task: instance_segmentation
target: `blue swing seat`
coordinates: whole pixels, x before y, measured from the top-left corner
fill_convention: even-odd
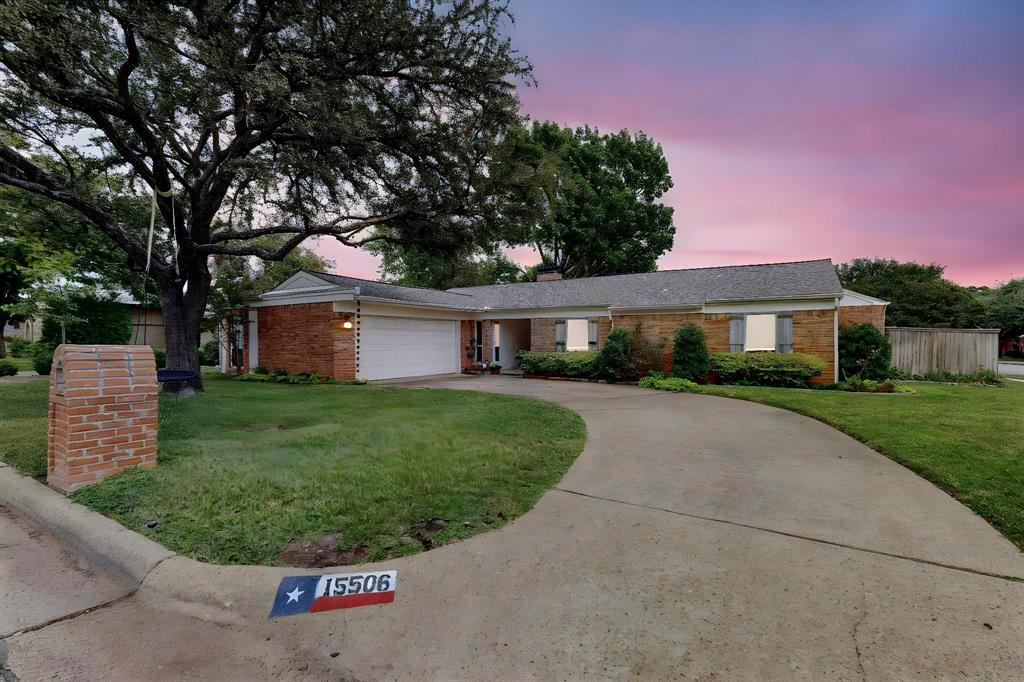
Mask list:
[[[198,377],[197,373],[191,370],[171,369],[157,369],[157,381],[162,383],[169,382],[181,382],[194,380]]]

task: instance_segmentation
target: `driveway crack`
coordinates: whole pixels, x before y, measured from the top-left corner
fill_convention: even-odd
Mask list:
[[[853,642],[857,665],[862,681],[867,679],[866,671],[864,665],[863,654],[860,647],[858,637],[860,628],[867,616],[867,595],[863,594],[863,602],[861,606],[861,612],[851,629],[851,637]]]
[[[656,511],[715,523],[719,523],[783,536],[866,553],[918,563],[961,572],[1019,583],[1024,583],[1024,577],[1005,575],[987,571],[949,564],[941,562],[828,540],[812,536],[744,523],[732,520],[707,516],[660,507],[600,496],[556,486],[555,490],[582,497]]]

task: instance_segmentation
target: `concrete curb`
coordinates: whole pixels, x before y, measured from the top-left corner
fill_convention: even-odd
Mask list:
[[[48,529],[61,539],[78,549],[97,565],[135,585],[139,586],[154,567],[176,554],[155,542],[124,527],[115,521],[75,503],[60,493],[33,479],[19,473],[7,465],[0,463],[0,503],[10,506]]]

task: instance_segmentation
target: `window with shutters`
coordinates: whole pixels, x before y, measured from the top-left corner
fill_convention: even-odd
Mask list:
[[[744,351],[774,351],[776,347],[776,314],[746,314],[745,319],[745,330]]]
[[[565,350],[570,352],[575,351],[586,351],[589,347],[589,322],[585,319],[570,319],[566,321],[566,339]]]

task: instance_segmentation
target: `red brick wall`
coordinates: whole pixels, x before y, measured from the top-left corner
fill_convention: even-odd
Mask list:
[[[828,383],[834,381],[835,373],[835,309],[825,310],[793,311],[793,352],[804,353],[821,357],[826,361],[826,367],[822,374],[812,379],[810,383]]]
[[[555,326],[556,320],[552,318],[533,318],[531,321],[531,332],[530,347],[531,351],[542,352],[555,352]]]
[[[841,306],[839,310],[839,328],[867,323],[874,324],[881,332],[885,333],[885,316],[886,306],[882,305],[867,305],[863,306]]]
[[[331,302],[262,307],[257,309],[257,321],[258,363],[268,369],[281,369],[291,372],[307,372],[321,374],[340,379],[355,379],[357,332],[354,314],[334,312]],[[250,324],[246,324],[245,337],[246,348],[244,354],[245,370],[250,371],[249,362]],[[344,322],[354,323],[351,329],[344,328]]]
[[[665,372],[670,370],[672,347],[675,330],[684,324],[691,323],[698,325],[704,330],[709,352],[729,352],[729,329],[731,315],[726,313],[703,314],[699,313],[681,314],[617,315],[613,317],[613,326],[631,329],[637,322],[641,323],[644,334],[654,342],[663,344]],[[834,331],[833,309],[812,311],[793,311],[793,324],[794,352],[806,353],[822,357],[827,362],[825,371],[814,383],[831,382],[834,376]]]
[[[56,349],[50,377],[47,479],[52,486],[67,492],[117,473],[127,467],[152,467],[156,465],[158,416],[156,371],[153,353],[149,346],[61,345]]]
[[[684,314],[671,314],[617,315],[612,318],[613,327],[622,327],[631,331],[639,321],[641,325],[642,333],[654,343],[661,344],[663,355],[663,371],[671,371],[671,357],[675,331],[684,324],[694,324],[702,328],[705,334],[709,352],[729,352],[729,322],[731,315],[725,314],[686,313]]]
[[[475,363],[475,347],[473,344],[473,340],[475,332],[475,321],[471,320],[462,320],[460,323],[460,366],[462,370],[466,370],[472,367]]]

